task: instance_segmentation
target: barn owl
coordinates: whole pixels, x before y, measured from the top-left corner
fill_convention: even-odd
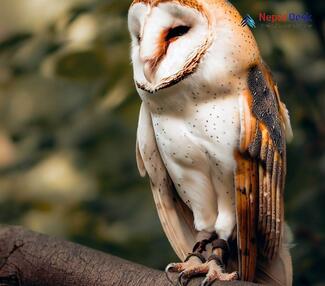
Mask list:
[[[283,194],[286,169],[286,140],[292,136],[288,112],[279,95],[278,89],[267,66],[262,60],[255,40],[249,28],[241,25],[242,18],[238,12],[227,0],[134,0],[129,10],[128,24],[132,42],[131,54],[136,88],[142,100],[137,131],[136,156],[141,176],[148,174],[154,199],[163,228],[174,250],[182,262],[168,264],[166,272],[177,272],[180,284],[186,285],[192,276],[205,275],[202,285],[209,285],[216,280],[233,280],[238,279],[274,285],[292,285],[291,259],[287,245],[284,215]]]

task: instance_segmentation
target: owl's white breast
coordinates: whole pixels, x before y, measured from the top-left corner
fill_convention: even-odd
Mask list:
[[[220,97],[207,101],[202,101],[193,99],[192,105],[185,106],[179,105],[179,112],[174,111],[176,115],[160,113],[153,113],[152,115],[154,128],[157,141],[160,150],[167,159],[184,164],[192,159],[198,159],[198,154],[194,153],[203,151],[205,155],[199,159],[208,160],[207,152],[213,158],[220,161],[224,168],[233,170],[234,164],[233,155],[236,147],[238,147],[239,133],[239,119],[238,100],[237,96],[229,96],[225,97]],[[192,158],[186,156],[186,149],[191,149]],[[197,98],[194,94],[192,98]]]
[[[218,93],[207,86],[201,86],[196,89],[190,88],[175,89],[175,95],[173,92],[148,102],[152,111],[152,118],[157,144],[163,160],[179,194],[183,200],[193,211],[197,230],[212,230],[216,222],[218,211],[218,196],[224,196],[226,209],[233,217],[234,211],[233,171],[235,167],[234,152],[238,145],[239,137],[239,119],[238,94]]]

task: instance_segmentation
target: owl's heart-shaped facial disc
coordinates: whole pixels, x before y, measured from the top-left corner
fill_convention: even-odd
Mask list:
[[[138,87],[151,92],[174,85],[189,75],[194,72],[201,58],[207,49],[209,44],[209,21],[205,14],[198,10],[185,5],[181,5],[176,2],[163,2],[158,5],[149,5],[143,2],[139,2],[132,5],[130,9],[128,18],[129,28],[132,40],[132,59],[134,70],[134,77]]]

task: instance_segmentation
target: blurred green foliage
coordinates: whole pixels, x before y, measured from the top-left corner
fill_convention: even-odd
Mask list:
[[[137,119],[140,102],[133,86],[132,73],[129,57],[129,39],[127,29],[127,13],[129,1],[105,0],[1,0],[0,16],[0,223],[20,224],[37,231],[59,236],[151,266],[162,269],[170,261],[176,259],[161,229],[147,181],[140,178],[136,168],[134,154]],[[271,67],[279,84],[282,97],[290,110],[295,139],[288,149],[288,175],[286,193],[286,215],[294,235],[294,246],[292,250],[295,272],[295,285],[325,285],[324,267],[325,263],[325,200],[324,185],[325,157],[323,152],[325,71],[324,48],[324,1],[238,1],[233,1],[243,15],[247,13],[256,17],[260,11],[279,13],[309,11],[314,17],[313,27],[258,27],[254,32],[265,60]]]

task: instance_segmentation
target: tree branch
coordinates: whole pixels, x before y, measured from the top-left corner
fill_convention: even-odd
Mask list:
[[[77,285],[82,286],[120,285],[125,286],[157,286],[170,285],[163,272],[155,270],[76,244],[33,232],[20,227],[10,226],[0,226],[0,286],[8,285],[67,286]],[[251,286],[255,284],[241,282],[224,283],[216,282],[213,286],[224,285]],[[199,285],[203,278],[196,278],[189,285]]]

